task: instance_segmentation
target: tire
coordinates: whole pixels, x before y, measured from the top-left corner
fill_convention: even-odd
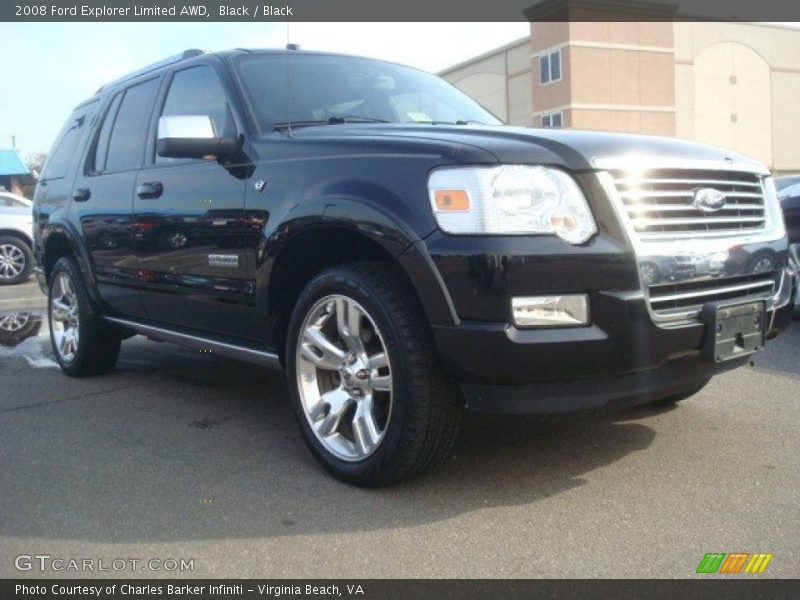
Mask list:
[[[287,379],[297,420],[310,451],[325,469],[339,479],[358,486],[373,487],[388,485],[417,475],[449,455],[458,432],[463,405],[459,388],[439,370],[432,337],[417,298],[402,274],[393,265],[382,263],[356,263],[326,270],[312,279],[300,295],[290,320],[285,357]],[[358,323],[359,335],[350,335],[353,322]],[[337,321],[340,314],[347,317],[346,329]],[[320,332],[332,346],[318,340]],[[361,412],[373,415],[371,421]]]
[[[103,374],[113,370],[120,352],[121,337],[115,329],[102,321],[100,315],[90,301],[84,281],[78,268],[72,260],[63,256],[56,263],[52,270],[49,283],[48,310],[51,342],[56,359],[64,373],[70,376],[81,377]]]
[[[13,236],[0,236],[0,285],[14,285],[23,283],[29,279],[34,265],[34,258],[30,247],[23,239]]]
[[[653,403],[654,405],[661,406],[667,406],[676,404],[693,396],[703,389],[710,381],[712,379],[708,378],[689,390],[661,399]]]

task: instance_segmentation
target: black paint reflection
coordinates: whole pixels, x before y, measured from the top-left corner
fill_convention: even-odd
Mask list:
[[[217,252],[236,254],[241,268],[250,263],[248,255],[257,246],[269,216],[267,210],[213,209],[197,215],[182,215],[147,213],[133,216],[120,214],[99,214],[83,217],[81,223],[87,247],[91,253],[98,274],[115,279],[138,280],[151,283],[159,280],[162,273],[172,284],[184,277],[187,284],[196,284],[204,276],[224,276],[217,267],[210,266],[208,256]]]
[[[695,253],[687,252],[673,256],[662,256],[656,255],[639,258],[639,271],[642,284],[646,286],[661,284],[666,284],[724,277],[735,277],[756,274],[777,272],[786,265],[786,252],[778,253],[768,244],[755,244],[750,246],[736,245],[725,250],[708,253]]]

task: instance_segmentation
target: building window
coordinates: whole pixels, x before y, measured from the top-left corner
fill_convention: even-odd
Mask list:
[[[540,55],[539,59],[540,73],[540,81],[543,85],[558,81],[561,79],[561,50],[556,50],[551,52]]]
[[[563,112],[557,112],[542,116],[542,126],[549,128],[559,128],[563,126]]]

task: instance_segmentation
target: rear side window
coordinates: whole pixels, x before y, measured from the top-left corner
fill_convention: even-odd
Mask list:
[[[225,126],[226,110],[226,96],[221,84],[213,70],[206,66],[198,66],[176,72],[171,82],[161,115],[162,116],[189,115],[206,115],[212,118],[216,134],[221,134]],[[169,162],[174,159],[156,156],[156,162]]]
[[[111,131],[105,163],[104,171],[118,171],[138,168],[142,162],[145,140],[153,104],[159,85],[159,79],[153,79],[126,89],[124,94]]]
[[[60,133],[54,145],[41,175],[41,179],[50,180],[62,178],[66,176],[78,151],[79,145],[97,107],[97,102],[93,102],[75,110],[72,114]]]

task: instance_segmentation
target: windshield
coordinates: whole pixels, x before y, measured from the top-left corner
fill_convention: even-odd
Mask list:
[[[484,108],[444,80],[416,69],[369,59],[322,55],[283,55],[254,54],[240,57],[235,64],[250,105],[263,132],[283,123],[317,122],[338,123],[345,121],[382,121],[396,123],[472,123],[497,125],[502,123]]]

